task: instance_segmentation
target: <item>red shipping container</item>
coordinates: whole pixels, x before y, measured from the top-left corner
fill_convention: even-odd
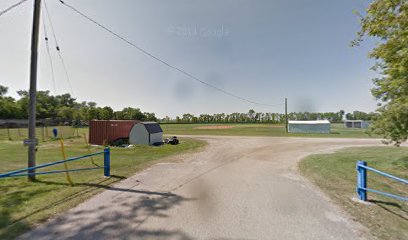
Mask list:
[[[133,126],[140,121],[136,120],[91,120],[89,127],[89,144],[97,145],[101,145],[110,144],[119,139],[129,138],[129,134]]]

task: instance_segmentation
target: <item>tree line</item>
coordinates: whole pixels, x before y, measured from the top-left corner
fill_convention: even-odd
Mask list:
[[[158,121],[154,113],[142,112],[139,108],[127,107],[120,111],[114,111],[110,106],[100,107],[94,102],[78,102],[68,93],[60,95],[51,95],[49,91],[37,91],[37,119],[50,119],[62,122],[67,122],[74,125],[86,125],[88,121],[93,119],[104,120],[116,119],[117,120],[131,120],[135,119],[143,121]],[[17,92],[19,99],[17,100],[10,96],[6,96],[8,92],[8,88],[4,86],[0,85],[0,119],[28,119],[28,110],[29,94],[27,91],[21,90]]]
[[[158,121],[164,123],[285,123],[286,119],[286,115],[281,113],[261,112],[257,112],[252,109],[245,113],[233,113],[201,114],[196,116],[189,113],[184,114],[175,118],[166,117],[158,120],[154,113],[146,112],[142,112],[139,108],[127,107],[120,111],[114,111],[110,106],[98,107],[95,102],[78,102],[68,93],[60,95],[51,95],[49,91],[37,91],[37,119],[50,119],[61,122],[67,122],[74,125],[86,125],[88,121],[93,119],[104,120],[127,120]],[[0,119],[28,119],[28,107],[29,95],[27,91],[20,90],[16,93],[21,97],[17,100],[7,95],[8,88],[0,85]],[[375,114],[356,111],[347,114],[342,110],[335,112],[294,112],[288,113],[288,119],[293,120],[315,120],[326,119],[332,122],[342,122],[344,117],[351,120],[359,119],[364,120],[371,120]]]
[[[158,119],[154,113],[146,112],[142,112],[139,108],[127,107],[119,111],[114,111],[110,106],[98,107],[95,102],[78,102],[68,93],[60,95],[51,95],[49,91],[37,91],[37,119],[50,119],[62,122],[66,122],[76,125],[86,125],[88,121],[93,119],[104,120],[129,120],[152,121],[158,121],[164,123],[285,123],[286,119],[286,115],[281,113],[261,112],[257,112],[252,109],[245,113],[233,113],[201,114],[196,116],[190,113],[186,113],[173,119],[169,117]],[[8,88],[0,85],[0,119],[28,119],[28,105],[29,95],[27,91],[20,90],[16,93],[21,97],[17,100],[7,95]],[[294,112],[288,113],[288,119],[293,120],[317,120],[326,119],[332,122],[342,122],[344,117],[351,120],[370,120],[376,115],[373,113],[367,113],[359,111],[345,114],[343,110],[336,112]]]
[[[194,114],[186,113],[173,119],[168,116],[159,120],[165,123],[286,123],[286,115],[281,113],[261,112],[257,112],[251,108],[247,113],[239,113],[237,112],[229,114],[224,113],[210,114],[202,114],[195,116]],[[336,112],[325,112],[321,113],[317,112],[294,112],[288,113],[288,120],[328,120],[333,123],[342,122],[345,118],[351,120],[371,120],[375,117],[376,113],[367,113],[360,111],[354,111],[354,112],[345,114],[343,110]]]

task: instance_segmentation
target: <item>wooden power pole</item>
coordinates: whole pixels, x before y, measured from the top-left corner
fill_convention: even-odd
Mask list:
[[[288,120],[287,105],[287,98],[285,98],[285,125],[286,133],[288,133]]]
[[[33,21],[31,41],[31,51],[30,74],[29,105],[28,134],[28,138],[25,142],[26,145],[28,145],[28,167],[36,167],[36,148],[37,142],[35,130],[36,130],[36,103],[37,81],[37,69],[38,51],[39,35],[39,31],[41,8],[41,0],[34,0]],[[28,178],[31,182],[35,180],[35,170],[28,170]]]

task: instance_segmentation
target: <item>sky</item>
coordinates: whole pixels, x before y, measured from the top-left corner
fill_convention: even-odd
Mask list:
[[[43,23],[39,48],[38,90],[50,90],[52,94],[70,93],[79,101],[94,101],[100,106],[110,106],[117,111],[127,106],[138,107],[143,111],[154,112],[160,117],[184,114],[248,112],[249,108],[264,112],[284,112],[284,97],[288,98],[288,111],[338,111],[342,109],[348,112],[356,110],[369,112],[375,110],[377,101],[371,96],[372,80],[376,75],[370,68],[374,62],[366,56],[375,45],[374,41],[368,40],[359,47],[350,47],[350,42],[354,39],[359,28],[359,19],[352,11],[364,12],[370,1],[366,0],[211,0],[204,1],[190,0],[65,0],[69,4],[158,57],[217,87],[249,100],[278,106],[263,106],[250,103],[231,97],[197,82],[153,59],[99,28],[55,0],[46,0],[47,5],[70,80],[69,84],[58,56],[50,29],[50,23],[43,17],[50,40],[51,54],[55,75],[55,89],[53,83],[50,64],[45,45]],[[0,17],[0,84],[9,87],[9,95],[17,97],[16,90],[29,90],[29,66],[33,0],[30,0]],[[0,0],[0,10],[5,9],[17,0]]]

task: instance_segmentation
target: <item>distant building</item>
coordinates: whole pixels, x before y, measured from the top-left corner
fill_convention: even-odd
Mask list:
[[[331,126],[329,121],[327,120],[304,121],[295,121],[291,120],[289,121],[288,122],[288,132],[291,133],[316,133],[329,134],[330,132],[330,128]]]
[[[156,143],[161,143],[163,140],[163,131],[159,124],[155,122],[141,122],[136,124],[135,124],[131,130],[129,136],[129,143],[132,144],[152,145]]]
[[[362,120],[345,120],[344,123],[345,128],[368,128],[371,122],[370,121]]]

